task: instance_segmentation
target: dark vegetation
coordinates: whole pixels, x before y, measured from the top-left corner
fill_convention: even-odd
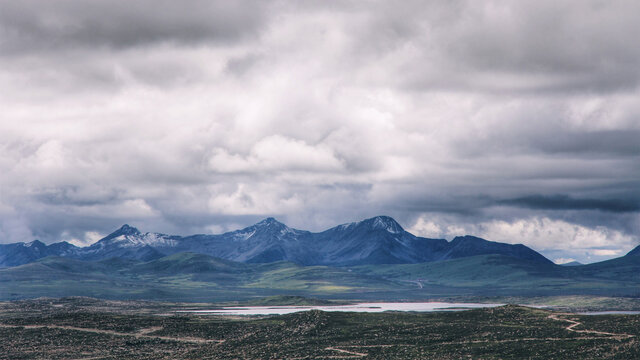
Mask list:
[[[271,317],[229,317],[188,315],[174,312],[187,305],[144,302],[108,302],[90,299],[47,299],[0,303],[0,359],[59,359],[82,358],[109,359],[284,359],[362,358],[367,359],[457,359],[463,358],[486,359],[605,359],[630,359],[639,357],[640,316],[580,316],[510,305],[497,308],[435,313],[408,313],[392,312],[375,314],[310,311]],[[572,331],[566,328],[573,323],[566,320],[581,322]]]

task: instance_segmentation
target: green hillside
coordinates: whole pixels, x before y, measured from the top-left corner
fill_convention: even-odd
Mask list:
[[[561,269],[556,265],[535,263],[500,255],[481,255],[477,256],[437,262],[414,264],[384,265],[366,265],[352,268],[358,273],[379,276],[387,278],[419,282],[423,284],[435,284],[466,287],[503,285],[505,284],[516,285],[521,282],[539,281],[541,279],[553,279],[562,277]]]
[[[481,295],[525,295],[529,296],[586,294],[595,295],[635,296],[640,293],[640,279],[636,275],[640,269],[640,264],[635,263],[636,259],[621,258],[590,265],[567,267],[551,264],[542,264],[525,261],[502,255],[483,255],[432,263],[391,265],[365,266],[354,267],[353,271],[363,274],[412,283],[427,290],[434,286],[444,286],[467,290],[470,293]]]
[[[149,262],[121,261],[115,259],[96,262],[89,262],[57,257],[45,258],[33,263],[0,270],[0,300],[41,297],[86,296],[110,299],[144,299],[198,301],[223,301],[249,299],[261,296],[290,294],[299,295],[321,295],[325,296],[403,288],[392,281],[351,272],[347,269],[323,267],[303,267],[287,262],[264,264],[243,264],[192,253],[180,253]]]
[[[387,300],[411,300],[458,296],[554,296],[583,295],[636,296],[640,295],[640,281],[637,277],[640,267],[636,258],[620,258],[596,264],[569,267],[537,263],[502,255],[484,255],[431,263],[387,265],[370,265],[351,267],[301,266],[288,262],[278,262],[263,264],[245,264],[192,253],[180,253],[148,262],[114,259],[92,262],[56,257],[48,257],[33,263],[0,270],[0,299],[5,300],[41,297],[86,296],[110,299],[146,299],[197,302],[243,301],[265,296],[290,295],[334,299]]]

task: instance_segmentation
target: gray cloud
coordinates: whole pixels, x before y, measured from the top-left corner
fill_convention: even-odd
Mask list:
[[[639,29],[633,16],[620,14],[624,12],[634,13],[636,4],[617,2],[598,7],[593,1],[579,6],[574,2],[539,2],[521,2],[507,6],[502,2],[466,2],[461,6],[449,8],[456,13],[435,12],[433,16],[418,12],[422,17],[411,17],[419,31],[412,40],[412,44],[432,51],[415,51],[405,43],[395,50],[406,55],[389,63],[400,71],[399,83],[419,91],[436,91],[441,88],[456,91],[474,90],[503,95],[521,93],[535,96],[541,93],[605,93],[635,89],[638,84],[639,73],[636,66],[640,53],[627,45],[633,42],[633,33]]]
[[[542,151],[553,153],[572,153],[577,154],[582,153],[588,156],[605,156],[614,155],[640,156],[640,130],[629,129],[627,130],[604,130],[585,132],[555,132],[546,134],[535,139],[531,139],[531,147],[539,149]]]
[[[121,4],[110,1],[0,1],[0,179],[0,242],[27,241],[37,237],[49,242],[63,239],[86,243],[126,222],[146,230],[170,233],[219,232],[243,226],[272,215],[296,227],[314,230],[379,214],[395,216],[405,227],[424,235],[448,236],[467,233],[528,244],[557,257],[595,260],[615,247],[626,250],[639,241],[640,151],[639,50],[631,45],[640,26],[635,17],[639,5],[628,1],[422,2],[276,2],[134,1]]]
[[[41,0],[1,1],[0,21],[3,25],[2,31],[3,39],[2,45],[3,53],[35,53],[63,51],[78,48],[127,48],[152,45],[156,43],[174,43],[186,45],[195,45],[205,42],[232,42],[249,35],[255,35],[262,24],[264,15],[263,2],[257,1],[239,1],[235,2],[190,0],[182,2],[137,0],[129,2],[125,5],[117,5],[110,1],[102,0],[88,2],[69,0],[53,2]]]
[[[516,206],[534,209],[557,210],[598,210],[612,212],[636,212],[640,211],[640,200],[624,199],[575,199],[565,195],[546,196],[540,195],[533,195],[514,199],[504,200],[499,203],[507,205]]]

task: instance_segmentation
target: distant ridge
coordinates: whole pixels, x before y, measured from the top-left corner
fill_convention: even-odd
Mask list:
[[[639,245],[626,254],[625,256],[629,257],[640,256],[640,245]]]
[[[39,240],[35,240],[28,243],[18,242],[20,243],[0,244],[0,267],[7,267],[16,266],[32,262],[48,256],[73,256],[79,248],[67,242],[60,242],[49,245],[48,246]]]
[[[567,267],[576,266],[580,266],[584,265],[584,264],[577,261],[571,261],[571,262],[560,264],[562,266],[569,266]]]
[[[539,253],[521,244],[515,245],[489,241],[469,235],[457,237],[450,241],[418,237],[404,230],[400,224],[389,216],[376,216],[362,221],[347,223],[316,233],[291,228],[271,217],[243,229],[216,235],[204,235],[178,236],[155,233],[143,233],[134,227],[126,224],[97,242],[87,247],[77,247],[64,242],[49,245],[39,242],[0,245],[0,267],[9,267],[29,263],[47,256],[58,256],[90,261],[115,258],[147,261],[182,252],[203,254],[237,262],[252,263],[270,263],[280,261],[289,261],[303,266],[314,265],[346,266],[376,264],[407,264],[440,261],[480,255],[496,254],[543,264],[553,263]]]

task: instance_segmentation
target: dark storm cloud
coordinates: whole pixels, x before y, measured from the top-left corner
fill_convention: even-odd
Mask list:
[[[418,212],[443,213],[466,215],[479,217],[484,210],[497,206],[505,206],[525,209],[548,210],[595,210],[616,213],[640,212],[640,200],[626,199],[590,199],[576,198],[566,195],[532,195],[509,199],[499,199],[486,196],[453,196],[446,198],[428,197],[418,198],[414,195],[403,199],[396,204],[396,208],[403,211]]]
[[[519,198],[500,201],[499,204],[535,209],[554,210],[597,210],[617,213],[632,212],[636,212],[640,211],[640,200],[624,199],[576,199],[566,195],[545,196],[541,195],[533,195]]]
[[[62,186],[54,188],[43,189],[38,193],[33,195],[35,200],[44,204],[58,206],[87,206],[111,203],[118,200],[118,194],[124,191],[113,188],[100,189],[92,188],[90,190],[86,187],[74,186]]]

